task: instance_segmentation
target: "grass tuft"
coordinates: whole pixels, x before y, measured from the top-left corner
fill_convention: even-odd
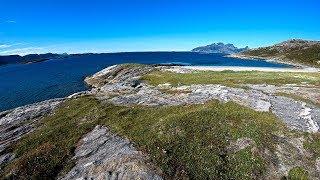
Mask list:
[[[309,172],[304,169],[300,167],[294,167],[296,168],[292,168],[289,172],[288,175],[288,179],[291,180],[306,180],[310,179],[308,177]]]

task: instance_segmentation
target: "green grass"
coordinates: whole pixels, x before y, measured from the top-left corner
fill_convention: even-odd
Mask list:
[[[45,178],[54,177],[63,172],[67,172],[73,165],[72,157],[77,143],[82,136],[98,124],[110,127],[112,131],[133,141],[139,149],[149,154],[153,163],[161,168],[166,178],[179,178],[183,177],[195,179],[205,179],[209,178],[222,179],[251,179],[255,176],[262,177],[265,172],[265,164],[264,157],[260,157],[257,153],[252,152],[250,147],[231,154],[226,152],[226,148],[230,142],[242,137],[252,138],[255,142],[255,146],[259,149],[267,148],[272,152],[275,146],[272,135],[287,131],[285,127],[275,116],[270,113],[257,112],[233,103],[220,103],[216,101],[201,105],[175,106],[169,107],[124,107],[107,104],[102,104],[90,97],[82,97],[67,102],[52,115],[44,119],[39,129],[25,137],[11,148],[17,155],[18,159],[5,167],[5,174],[12,178],[18,177],[33,178]]]
[[[306,137],[306,141],[304,143],[304,147],[314,154],[316,157],[320,157],[320,133],[317,133],[313,134],[307,134]]]
[[[300,167],[296,167],[292,169],[289,172],[288,179],[291,180],[308,180],[308,171],[307,171],[304,169]]]
[[[213,102],[203,105],[151,108],[126,108],[117,113],[114,118],[110,118],[105,124],[111,127],[115,131],[137,143],[138,146],[149,153],[154,161],[165,173],[169,177],[175,177],[185,172],[188,177],[195,179],[212,177],[226,179],[250,176],[254,173],[263,174],[264,165],[262,160],[259,156],[252,154],[249,148],[232,155],[226,154],[225,149],[228,145],[228,141],[243,137],[253,138],[259,147],[273,147],[272,140],[272,132],[276,132],[283,128],[281,124],[276,120],[274,116],[268,113],[258,113],[233,103],[222,104],[217,102]],[[121,118],[116,121],[115,120],[120,114]]]
[[[245,72],[224,71],[220,72],[206,71],[197,71],[193,73],[177,73],[165,71],[154,71],[141,78],[144,80],[153,85],[157,85],[166,83],[170,83],[175,86],[181,85],[202,84],[220,84],[230,86],[238,86],[242,84],[271,84],[275,85],[290,84],[297,84],[306,83],[318,86],[320,86],[320,73],[305,73],[275,72],[261,72],[255,71]]]

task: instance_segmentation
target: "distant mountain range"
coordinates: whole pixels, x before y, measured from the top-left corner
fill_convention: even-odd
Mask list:
[[[320,41],[310,41],[298,39],[291,39],[271,46],[258,48],[256,49],[248,50],[240,53],[237,55],[244,57],[260,58],[269,59],[276,59],[291,63],[297,63],[305,65],[309,65],[313,66],[320,67]]]
[[[63,58],[69,56],[68,54],[58,54],[49,53],[45,54],[31,54],[23,56],[17,55],[0,56],[0,65],[10,64],[21,63],[31,63],[44,61],[49,59],[58,58]]]
[[[218,43],[214,43],[209,45],[198,47],[193,49],[192,52],[206,53],[207,54],[214,53],[231,54],[237,53],[245,51],[249,49],[248,46],[244,48],[238,48],[236,47],[232,44],[225,44],[220,42]]]
[[[262,47],[254,49],[249,49],[248,47],[242,48],[238,48],[231,44],[218,43],[214,43],[210,45],[198,47],[193,49],[192,52],[204,53],[208,54],[212,53],[233,54],[234,57],[249,58],[275,59],[291,63],[296,63],[313,66],[320,67],[320,41],[310,41],[298,39],[292,39],[270,46],[266,47]],[[23,56],[16,55],[0,56],[0,65],[19,63],[31,63],[44,61],[50,59],[64,58],[72,56],[76,56],[89,55],[93,53],[79,54],[60,54],[48,53],[46,54],[31,54]]]

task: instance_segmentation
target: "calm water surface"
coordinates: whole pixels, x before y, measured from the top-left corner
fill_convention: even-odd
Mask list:
[[[85,90],[88,88],[83,82],[84,78],[108,66],[121,63],[141,63],[145,64],[164,63],[181,63],[189,65],[203,65],[226,66],[242,66],[265,67],[288,67],[285,65],[262,61],[244,60],[226,57],[220,54],[201,54],[189,52],[136,52],[134,53],[116,53],[104,54],[86,55],[61,59],[54,59],[43,62],[31,64],[19,64],[0,66],[0,111],[1,111],[28,104],[53,98],[64,97],[79,91]]]

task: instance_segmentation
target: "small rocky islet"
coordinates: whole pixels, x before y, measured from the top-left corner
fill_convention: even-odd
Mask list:
[[[17,108],[0,113],[0,157],[1,177],[6,178],[34,178],[81,179],[185,179],[209,178],[228,179],[277,179],[294,177],[320,179],[320,145],[319,126],[320,122],[319,75],[315,73],[304,73],[288,74],[296,78],[281,79],[277,82],[266,84],[246,82],[245,75],[239,71],[239,81],[232,81],[233,84],[215,83],[215,76],[221,75],[228,77],[237,72],[207,72],[178,67],[151,65],[122,64],[109,67],[85,79],[86,83],[92,87],[89,91],[80,92],[65,98],[54,99]],[[194,83],[190,77],[208,77],[207,81]]]

